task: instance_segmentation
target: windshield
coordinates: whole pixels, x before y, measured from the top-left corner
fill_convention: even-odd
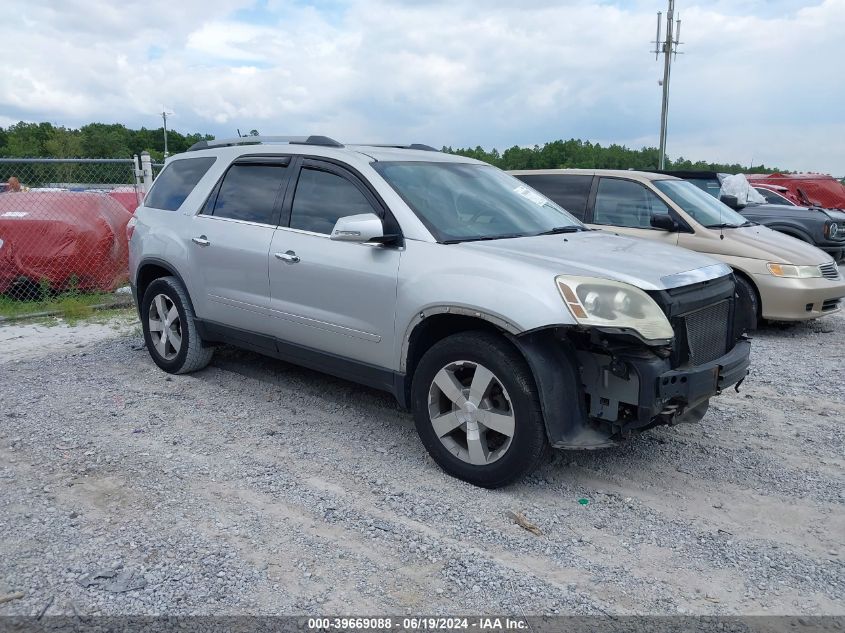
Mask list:
[[[489,165],[441,162],[377,162],[372,165],[388,183],[405,201],[440,242],[451,242],[526,236],[548,233],[587,230],[578,220],[556,204],[524,183]]]
[[[717,199],[720,197],[721,184],[718,178],[685,178],[684,179],[707,193]]]
[[[745,226],[751,224],[741,215],[712,196],[690,182],[679,180],[656,180],[652,182],[655,187],[666,195],[694,219],[701,224],[709,228],[717,228],[722,226],[727,228]]]

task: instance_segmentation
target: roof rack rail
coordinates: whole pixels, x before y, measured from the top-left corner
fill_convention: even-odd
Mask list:
[[[311,145],[330,147],[343,147],[343,144],[327,136],[313,135],[308,136],[248,136],[223,139],[217,139],[208,141],[204,140],[196,143],[189,147],[187,151],[193,151],[210,148],[269,143],[281,143]]]
[[[389,144],[367,143],[360,143],[357,145],[364,145],[372,147],[407,149],[426,151],[432,151],[439,152],[440,150],[428,145],[419,143],[405,144]]]

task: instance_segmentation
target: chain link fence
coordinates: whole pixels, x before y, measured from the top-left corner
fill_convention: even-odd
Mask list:
[[[140,174],[136,161],[131,159],[32,159],[4,158],[0,161],[0,317],[49,309],[51,305],[71,299],[83,303],[102,303],[103,296],[128,282],[128,247],[126,226],[143,197]]]

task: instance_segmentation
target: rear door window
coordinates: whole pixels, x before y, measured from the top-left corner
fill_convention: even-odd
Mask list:
[[[535,189],[582,221],[585,219],[585,214],[593,177],[589,175],[581,175],[540,174],[536,175],[521,175],[515,176]]]
[[[277,225],[277,213],[280,201],[279,196],[287,175],[287,166],[283,164],[236,164],[229,168],[220,184],[219,189],[206,204],[205,213],[209,213],[215,217],[273,225]]]
[[[216,160],[215,156],[173,160],[158,176],[152,189],[144,202],[144,206],[176,212],[200,180],[205,175]]]
[[[651,217],[656,214],[669,214],[669,208],[655,194],[640,183],[628,180],[609,178],[602,177],[599,182],[595,202],[593,223],[597,224],[635,228],[651,228]]]

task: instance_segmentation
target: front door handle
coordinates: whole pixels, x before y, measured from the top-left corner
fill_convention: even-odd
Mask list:
[[[208,246],[211,242],[206,238],[205,234],[200,236],[191,238],[192,242],[200,246]]]
[[[281,254],[280,252],[275,253],[276,258],[290,264],[298,263],[300,261],[300,257],[296,255],[295,251],[289,250]]]

